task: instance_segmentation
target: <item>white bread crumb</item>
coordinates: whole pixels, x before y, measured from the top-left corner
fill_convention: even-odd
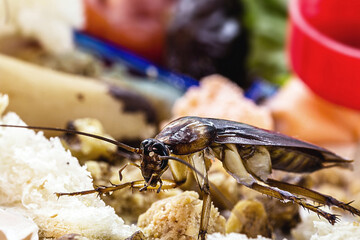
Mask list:
[[[294,229],[292,229],[291,234],[295,240],[325,240],[329,239],[334,240],[360,240],[360,218],[357,218],[357,221],[350,221],[350,217],[349,219],[345,217],[338,222],[333,225],[329,224],[325,219],[321,219],[314,213],[310,213],[303,209],[301,209],[302,222]]]
[[[185,191],[179,195],[154,202],[149,210],[139,217],[138,225],[143,231],[146,236],[151,239],[184,239],[196,239],[199,233],[200,217],[202,207],[202,203],[197,192],[191,191]],[[223,233],[225,232],[225,218],[219,214],[218,210],[212,204],[209,223],[207,231],[210,233],[218,232]]]
[[[80,166],[77,159],[71,156],[70,152],[66,151],[61,144],[58,138],[46,139],[41,132],[36,134],[33,130],[13,128],[0,128],[0,206],[4,208],[12,208],[33,219],[40,229],[39,233],[40,237],[56,238],[68,233],[76,233],[91,239],[124,239],[136,231],[138,227],[125,225],[122,219],[116,215],[113,209],[107,205],[94,194],[83,196],[65,196],[57,198],[54,192],[69,192],[93,189],[92,180],[85,168]],[[8,113],[0,123],[21,125],[25,125],[15,113]]]
[[[5,240],[9,239],[10,240],[14,239],[21,240],[38,240],[38,228],[36,224],[30,219],[18,213],[13,212],[8,210],[4,210],[0,208],[0,239]]]
[[[345,221],[338,223],[333,226],[326,222],[320,221],[315,221],[313,222],[315,229],[318,231],[309,239],[312,240],[329,240],[327,239],[336,240],[359,240],[360,238],[360,222],[349,222]]]
[[[55,0],[8,0],[0,2],[0,35],[7,35],[15,33],[30,38],[35,39],[48,51],[52,53],[59,54],[71,51],[74,49],[73,35],[73,29],[78,29],[83,27],[85,20],[83,1],[79,0],[63,0],[59,1]],[[3,22],[1,16],[7,16],[7,20]]]
[[[270,238],[266,238],[261,236],[257,236],[257,238],[249,238],[244,234],[235,233],[231,233],[224,235],[219,233],[215,233],[207,236],[207,240],[271,240]]]

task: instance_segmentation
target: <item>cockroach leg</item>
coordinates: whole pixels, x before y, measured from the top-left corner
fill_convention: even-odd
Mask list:
[[[160,192],[163,185],[162,179],[160,177],[159,182],[159,188],[157,189],[157,193],[161,193]]]
[[[108,186],[101,186],[91,190],[79,191],[80,192],[59,193],[55,193],[57,197],[66,196],[84,195],[96,193],[100,195],[119,190],[128,187],[132,189],[141,189],[148,183],[144,180],[137,180],[139,181],[134,181],[116,185]],[[159,187],[161,191],[162,190],[171,189],[175,188],[179,186],[179,184],[172,180],[162,180],[160,184],[159,182],[156,186],[152,186],[148,185],[146,189],[159,191]]]
[[[137,181],[129,182],[117,185],[108,186],[104,186],[96,187],[95,189],[82,191],[77,192],[61,193],[55,193],[58,197],[65,196],[84,195],[95,193],[97,193],[100,195],[122,189],[127,187],[131,187],[136,186],[140,184],[146,182],[143,180],[139,180]]]
[[[122,174],[122,172],[127,166],[131,165],[136,167],[140,169],[142,168],[137,164],[131,162],[126,164],[119,170],[119,178],[121,182],[123,178]]]
[[[154,176],[156,176],[156,174],[152,174],[149,180],[146,182],[145,183],[143,187],[139,189],[140,192],[144,191],[148,190],[147,189],[150,185],[153,180]]]
[[[205,238],[210,217],[211,209],[211,199],[210,195],[209,184],[207,183],[203,183],[205,184],[201,187],[201,191],[203,192],[203,203],[201,215],[200,226],[199,232],[198,239],[204,240],[207,238]]]
[[[348,211],[353,214],[360,216],[360,211],[357,209],[349,205],[353,202],[347,203],[345,203],[338,200],[330,196],[323,194],[320,193],[310,189],[284,182],[279,181],[272,179],[268,179],[266,182],[268,185],[279,188],[286,191],[290,192],[294,194],[303,196],[309,198],[318,203],[324,205],[331,206],[335,206],[347,211]]]
[[[204,152],[198,152],[200,153],[195,153],[190,156],[190,163],[197,172],[193,172],[195,178],[203,195],[203,202],[201,214],[199,234],[198,235],[198,239],[205,240],[206,238],[207,230],[210,217],[211,210],[211,206],[210,187],[208,177],[208,172],[210,165],[209,159],[204,159]]]
[[[328,220],[329,223],[333,225],[334,224],[339,220],[337,216],[338,215],[328,213],[322,210],[318,207],[310,204],[305,201],[305,199],[299,198],[294,195],[288,191],[282,190],[268,186],[261,185],[257,183],[252,183],[254,184],[247,186],[259,192],[278,199],[284,201],[288,200],[293,202],[311,211],[312,211]]]

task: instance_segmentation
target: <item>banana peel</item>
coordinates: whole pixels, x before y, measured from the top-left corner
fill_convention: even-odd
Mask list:
[[[93,79],[70,74],[63,73],[31,64],[6,56],[0,54],[0,92],[9,95],[10,101],[7,111],[13,111],[20,115],[28,125],[38,126],[59,127],[65,127],[66,123],[75,119],[88,117],[97,119],[103,124],[105,131],[117,139],[135,140],[144,139],[155,135],[156,127],[156,114],[154,109],[148,100],[136,93]]]

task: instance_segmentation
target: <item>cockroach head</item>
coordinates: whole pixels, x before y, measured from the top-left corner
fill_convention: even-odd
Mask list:
[[[150,138],[143,141],[140,146],[140,151],[142,155],[141,170],[144,178],[146,182],[148,182],[151,186],[155,186],[160,180],[161,175],[163,174],[168,167],[168,159],[161,159],[160,156],[169,156],[169,150],[165,144],[157,139]]]

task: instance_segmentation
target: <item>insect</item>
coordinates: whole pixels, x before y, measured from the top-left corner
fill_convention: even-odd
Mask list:
[[[66,193],[56,193],[58,197],[66,195],[82,195],[94,193],[103,194],[128,187],[138,189],[142,191],[149,189],[157,190],[174,188],[182,185],[186,181],[188,171],[192,171],[196,181],[203,195],[203,203],[198,238],[205,239],[210,216],[211,203],[210,188],[208,173],[212,159],[216,158],[221,161],[225,170],[240,184],[259,192],[283,201],[291,201],[327,219],[329,223],[333,224],[339,219],[336,215],[324,211],[315,205],[308,203],[309,199],[320,205],[336,206],[353,214],[360,216],[359,210],[330,196],[303,187],[269,178],[272,169],[298,173],[311,172],[322,169],[336,166],[349,167],[352,161],[347,160],[323,148],[274,132],[265,130],[241,123],[221,119],[192,117],[188,116],[180,118],[171,122],[154,138],[150,138],[142,141],[139,148],[135,148],[114,140],[74,130],[40,127],[22,126],[28,128],[42,130],[52,130],[84,135],[112,143],[123,149],[141,155],[141,164],[129,163],[140,169],[144,179],[111,186],[103,186],[90,190]],[[162,179],[162,174],[170,167],[173,179]],[[122,180],[122,172],[128,164],[120,169],[119,176]],[[0,125],[10,127],[22,127],[11,125]]]

